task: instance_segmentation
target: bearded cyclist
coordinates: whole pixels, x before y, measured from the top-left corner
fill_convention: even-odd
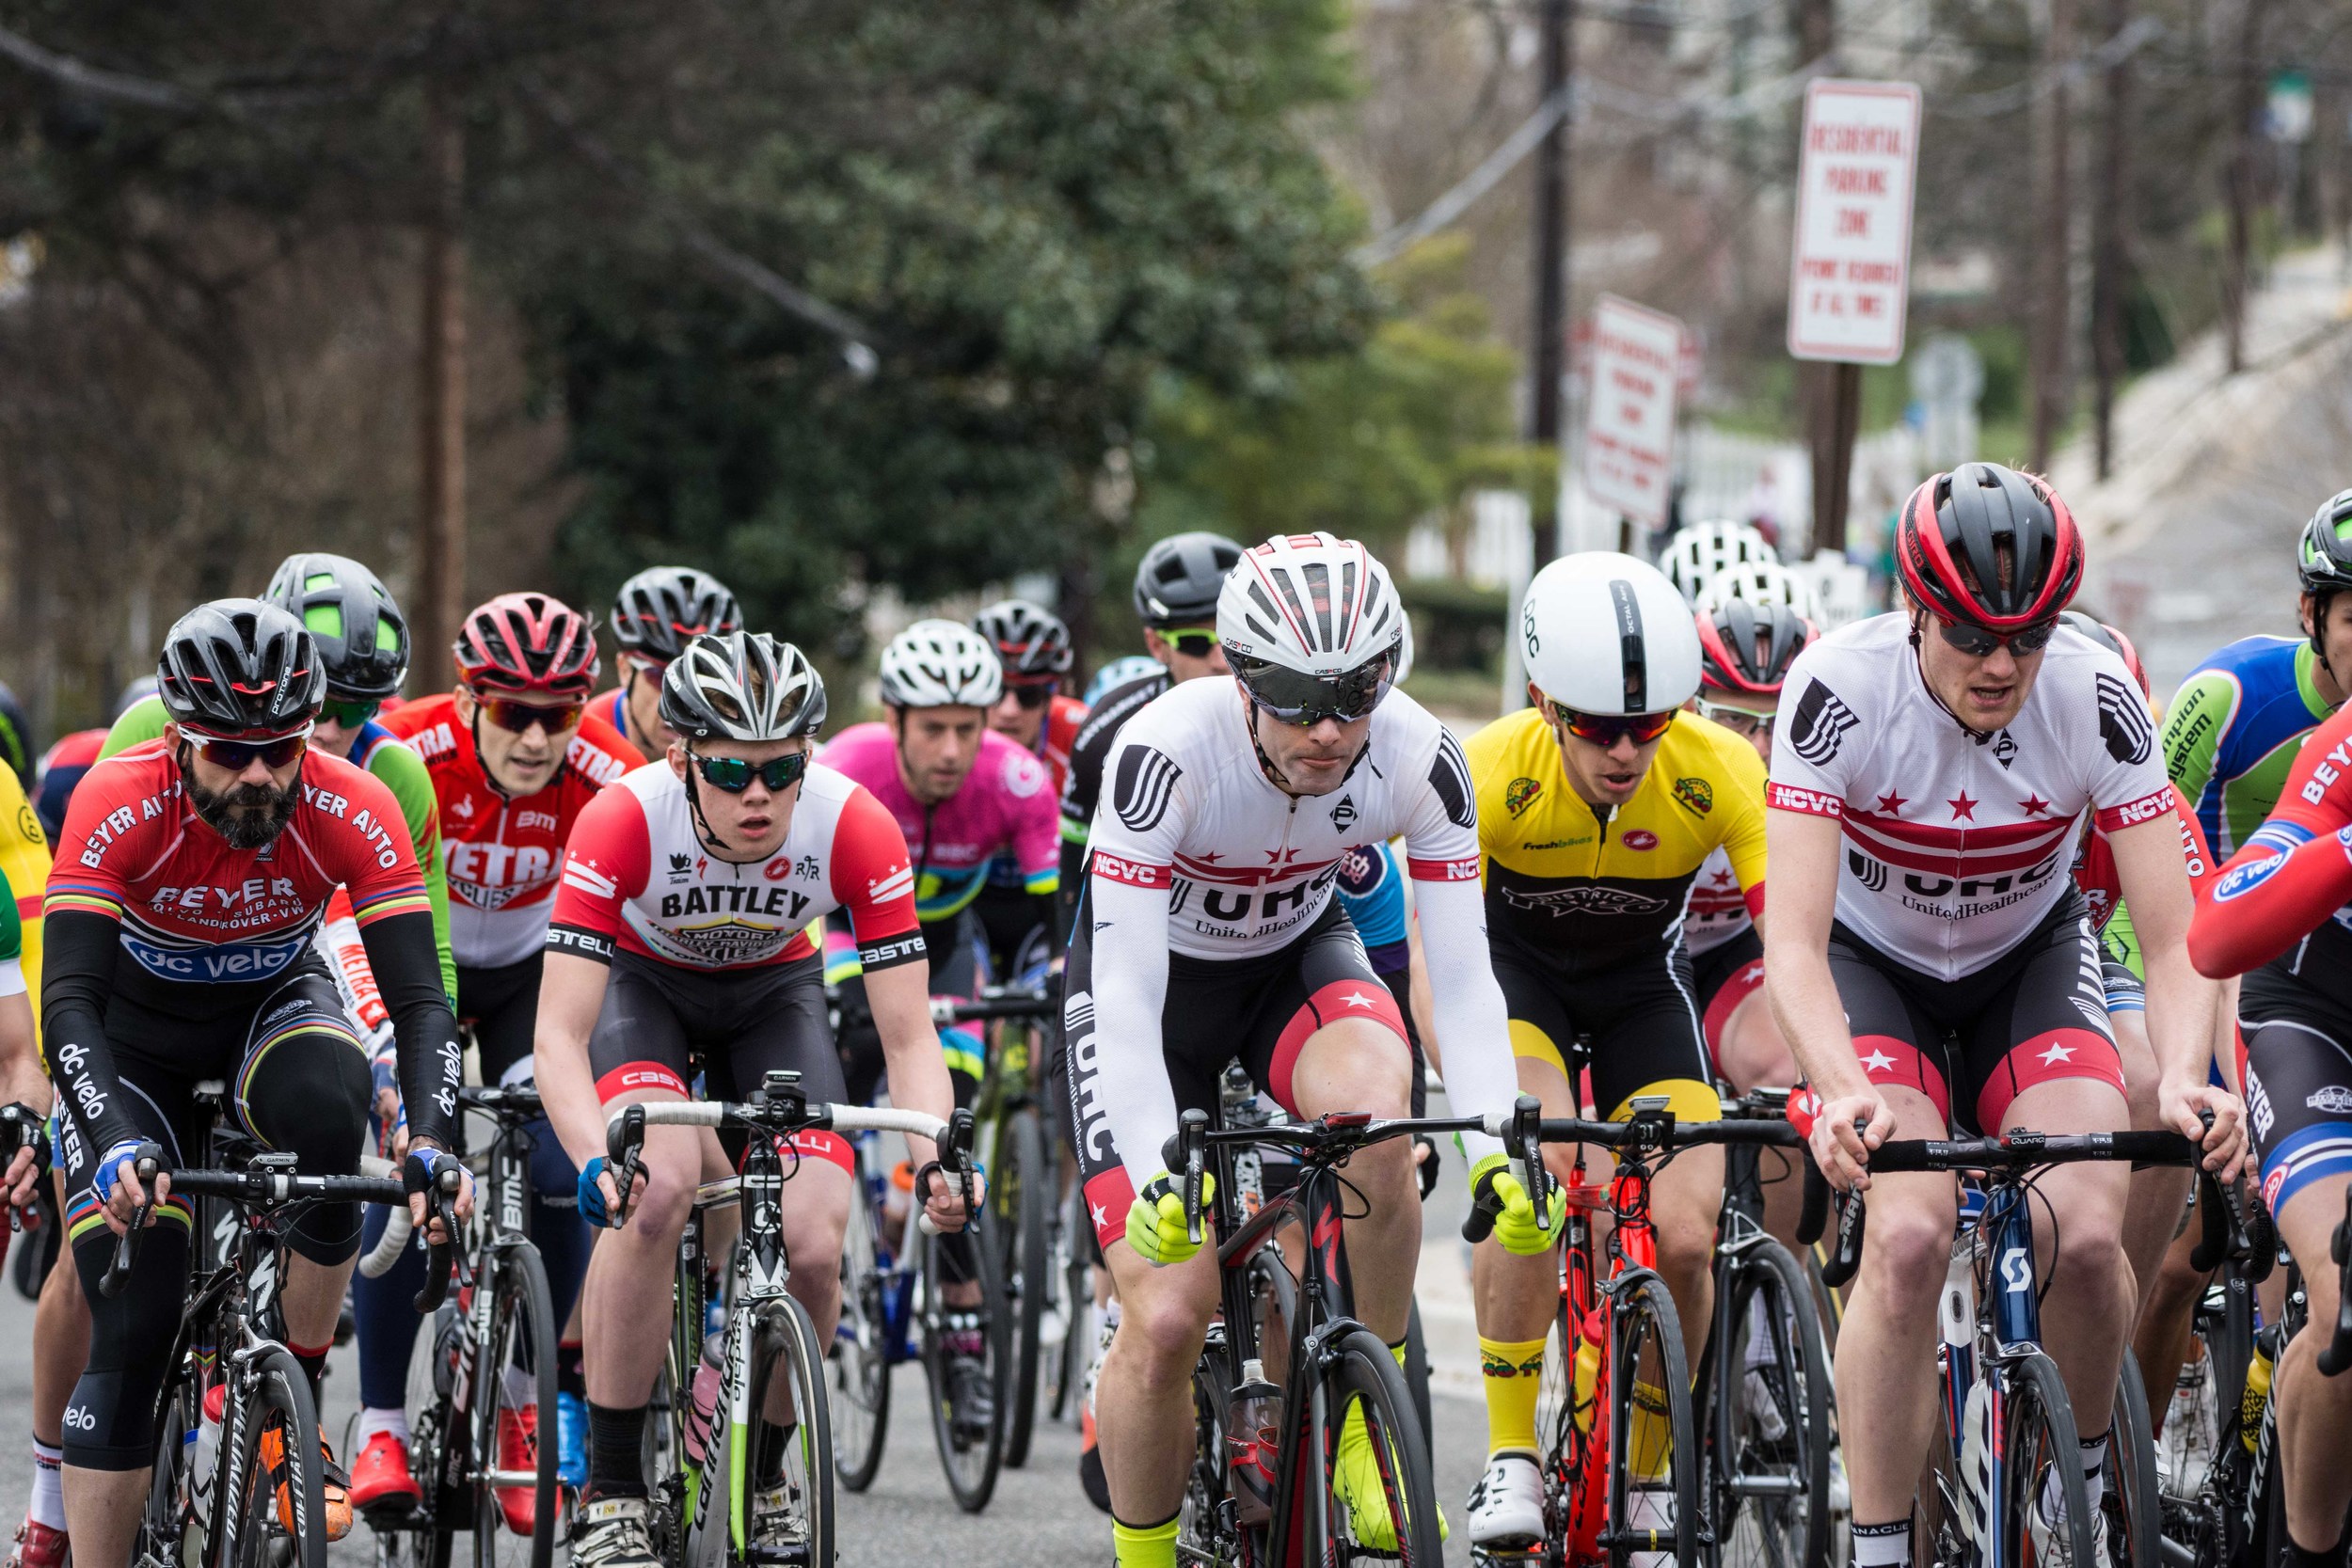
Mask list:
[[[642,762],[633,748],[588,708],[599,663],[588,619],[552,596],[530,593],[500,595],[467,615],[453,650],[458,683],[452,692],[410,703],[388,717],[388,726],[422,756],[437,799],[450,891],[458,1016],[470,1026],[485,1085],[528,1084],[548,923],[572,824],[598,790]],[[418,1317],[409,1305],[417,1288],[414,1250],[381,1276],[358,1283],[362,1412],[353,1489],[355,1505],[397,1516],[421,1495],[408,1463],[405,1395]],[[577,1486],[586,1471],[586,1402],[580,1347],[570,1321],[587,1262],[591,1233],[573,1202],[577,1174],[557,1137],[541,1122],[532,1140],[531,1234],[545,1261],[559,1332],[557,1437],[560,1474]],[[507,1407],[499,1438],[502,1453],[523,1453],[535,1434],[520,1409]],[[513,1529],[528,1530],[533,1507],[529,1487],[498,1490]]]
[[[691,567],[664,565],[646,568],[627,579],[617,592],[607,622],[616,643],[617,688],[597,697],[592,708],[644,757],[658,757],[675,737],[662,723],[660,713],[662,673],[694,635],[732,633],[741,627],[741,612],[734,594],[714,577]]]
[[[1348,1111],[1392,1118],[1409,1114],[1411,1066],[1403,1021],[1330,888],[1339,860],[1356,846],[1405,834],[1419,896],[1437,1027],[1457,1113],[1502,1113],[1513,1101],[1504,1006],[1487,958],[1477,895],[1477,807],[1459,745],[1418,703],[1391,689],[1404,613],[1387,573],[1360,544],[1322,533],[1278,538],[1246,553],[1222,588],[1216,629],[1235,678],[1187,682],[1136,714],[1122,731],[1105,769],[1111,784],[1091,823],[1088,882],[1071,948],[1065,1003],[1073,1135],[1089,1206],[1125,1312],[1097,1386],[1097,1423],[1123,1568],[1173,1568],[1179,1509],[1195,1444],[1191,1375],[1219,1293],[1216,1254],[1193,1241],[1161,1151],[1183,1109],[1213,1107],[1226,1062],[1237,1056],[1259,1087],[1300,1117]],[[1394,1141],[1359,1152],[1347,1169],[1358,1202],[1345,1235],[1359,1316],[1402,1359],[1422,1224],[1411,1148]],[[1359,1542],[1391,1550],[1395,1542],[1367,1431],[1351,1417],[1334,1452],[1335,1475]],[[1493,1139],[1466,1135],[1474,1189],[1503,1201],[1496,1232],[1523,1253],[1543,1249],[1534,1212]]]
[[[1074,659],[1068,627],[1059,618],[1026,601],[1010,598],[984,608],[973,616],[972,629],[995,648],[1004,675],[1004,692],[988,713],[988,726],[1044,762],[1050,787],[1057,800],[1067,779],[1074,738],[1088,713],[1085,705],[1060,690]],[[989,947],[992,977],[1008,982],[1032,971],[1045,957],[1052,920],[1043,920],[1016,859],[1007,852],[991,863],[987,881],[972,906]]]
[[[796,1070],[811,1101],[841,1101],[846,1092],[827,1022],[820,954],[809,924],[836,909],[849,917],[897,1104],[944,1117],[953,1105],[929,1009],[912,864],[898,826],[867,790],[810,757],[828,707],[821,679],[798,649],[759,634],[696,637],[664,672],[660,719],[679,737],[660,761],[630,772],[580,816],[550,928],[537,1036],[546,1104],[580,1169],[580,1205],[596,1225],[610,1224],[622,1200],[605,1159],[607,1117],[622,1104],[685,1100],[698,1071],[714,1099],[742,1099],[772,1069]],[[700,1134],[687,1128],[648,1127],[626,1227],[606,1231],[596,1250],[586,1288],[593,1455],[573,1560],[586,1568],[655,1568],[642,1454],[649,1402],[672,1330],[667,1290],[650,1312],[646,1287],[668,1275],[701,1172]],[[792,1140],[800,1162],[784,1224],[795,1293],[808,1309],[819,1340],[831,1340],[839,1308],[839,1258],[854,1181],[850,1145],[829,1132],[804,1132]],[[963,1212],[927,1139],[910,1138],[929,1213],[946,1228],[960,1227]]]
[[[2026,1127],[2058,1134],[2126,1127],[2130,1109],[2081,895],[2068,873],[2084,815],[2105,831],[2144,947],[2160,1123],[2202,1143],[2205,1165],[2234,1180],[2244,1141],[2239,1102],[2205,1082],[2217,993],[2187,962],[2189,884],[2149,712],[2120,658],[2058,623],[2083,573],[2083,546],[2072,516],[2047,483],[1992,464],[1970,464],[1922,483],[1899,513],[1894,539],[1906,608],[1836,630],[1798,657],[1786,681],[1767,801],[1774,914],[1766,937],[1768,989],[1782,1027],[1824,1106],[1811,1133],[1812,1154],[1835,1186],[1869,1189],[1869,1236],[1835,1353],[1842,1442],[1851,1485],[1855,1568],[1909,1564],[1914,1499],[1936,1416],[1936,1310],[1956,1223],[1955,1181],[1947,1175],[1869,1175],[1869,1154],[1884,1141]],[[2129,1170],[2083,1163],[2044,1173],[2038,1188],[2058,1214],[2042,1324],[2077,1417],[2094,1540],[2104,1539],[2105,1424],[2135,1306],[2122,1244]],[[2042,1535],[2055,1525],[2037,1499],[2029,1524]]]
[[[143,1142],[159,1144],[168,1164],[200,1162],[209,1130],[192,1090],[205,1077],[233,1081],[238,1127],[316,1175],[355,1172],[370,1105],[369,1071],[356,1032],[313,940],[335,889],[346,889],[398,1042],[397,1069],[411,1113],[411,1144],[405,1168],[415,1223],[427,1228],[422,1192],[445,1168],[459,1075],[455,1025],[441,982],[428,898],[396,801],[379,780],[342,760],[306,752],[326,681],[312,635],[288,612],[256,599],[202,605],[170,628],[157,674],[169,721],[162,737],[93,767],[68,809],[65,857],[47,889],[44,1017],[52,1072],[70,1115],[61,1138],[70,1201],[66,1223],[93,1317],[89,1356],[65,1417],[65,1503],[80,1560],[123,1563],[147,1497],[155,1407],[184,1298],[191,1211],[160,1180],[151,1195],[133,1167]],[[317,1384],[360,1238],[356,1204],[313,1207],[291,1230],[294,1258],[280,1291],[289,1346]],[[119,1296],[98,1296],[119,1233],[152,1196],[155,1224]],[[348,1531],[351,1509],[329,1455],[328,1533]]]

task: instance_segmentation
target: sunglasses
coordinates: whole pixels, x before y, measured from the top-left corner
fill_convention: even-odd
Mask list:
[[[1327,718],[1348,723],[1369,717],[1389,692],[1392,680],[1392,662],[1386,655],[1336,677],[1319,677],[1253,659],[1234,659],[1235,673],[1255,705],[1279,722],[1309,727]]]
[[[381,706],[379,700],[357,700],[347,701],[330,700],[323,705],[320,715],[321,721],[334,723],[345,730],[357,729],[375,717]]]
[[[1221,643],[1215,630],[1192,629],[1182,631],[1162,633],[1163,637],[1178,654],[1190,658],[1206,659]]]
[[[806,751],[781,755],[757,766],[743,758],[707,757],[688,753],[703,780],[713,787],[730,795],[746,792],[755,777],[771,793],[781,793],[803,778],[810,759]]]
[[[1985,658],[2005,645],[2018,655],[2034,654],[2044,648],[2054,636],[2058,622],[2054,619],[2024,627],[2003,638],[1983,627],[1963,623],[1937,622],[1939,635],[1949,646],[1971,657]]]
[[[284,768],[304,754],[310,730],[307,725],[301,732],[261,741],[231,740],[206,736],[188,732],[185,737],[206,762],[232,773],[242,773],[257,759],[273,771]]]
[[[1554,717],[1565,730],[1578,738],[1604,748],[1612,747],[1622,737],[1630,737],[1636,745],[1645,745],[1661,738],[1673,722],[1674,711],[1620,716],[1586,714],[1554,702],[1549,705]]]
[[[1009,685],[1008,690],[1022,709],[1034,711],[1045,707],[1055,693],[1056,688],[1054,682],[1041,683],[1014,683]]]
[[[527,703],[515,698],[476,693],[480,713],[497,727],[517,735],[527,734],[534,725],[542,726],[550,736],[568,732],[580,724],[588,705],[582,700],[555,705]]]
[[[1697,711],[1703,717],[1744,737],[1753,737],[1759,734],[1769,734],[1776,723],[1777,713],[1760,713],[1735,706],[1711,703],[1701,697],[1697,702]]]

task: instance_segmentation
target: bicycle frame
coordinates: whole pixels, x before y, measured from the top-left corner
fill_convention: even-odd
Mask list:
[[[1943,1405],[1947,1443],[1972,1496],[1944,1497],[1947,1513],[1960,1522],[1964,1541],[1975,1550],[1983,1568],[2010,1568],[2003,1540],[1982,1510],[1985,1500],[2006,1495],[2010,1468],[2020,1462],[2000,1440],[2009,1397],[2009,1367],[2025,1354],[2039,1353],[2041,1340],[2038,1274],[2027,1190],[2022,1179],[2003,1173],[1987,1188],[1974,1184],[1963,1186],[1952,1254],[1957,1264],[1965,1247],[1973,1265],[1973,1289],[1965,1293],[1950,1282],[1939,1301]]]

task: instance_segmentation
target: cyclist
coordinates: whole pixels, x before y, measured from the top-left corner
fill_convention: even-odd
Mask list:
[[[656,757],[676,737],[663,728],[659,712],[662,672],[692,637],[705,633],[724,634],[740,628],[743,620],[735,594],[713,576],[690,567],[667,565],[645,568],[627,579],[617,592],[608,621],[616,644],[617,688],[598,697],[594,709],[644,757]]]
[[[27,1515],[16,1535],[17,1547],[10,1560],[15,1568],[63,1568],[68,1546],[60,1483],[62,1414],[72,1377],[78,1372],[82,1349],[77,1342],[67,1354],[53,1355],[37,1308],[33,1351],[31,1444],[34,1455],[34,1473]],[[11,891],[0,895],[0,925],[13,926],[18,988],[25,996],[24,1049],[34,1052],[32,1006],[39,1000],[42,893],[51,868],[48,840],[12,769],[0,769],[0,877]],[[12,1028],[0,1017],[0,1061],[8,1061]],[[72,1270],[53,1270],[41,1288],[44,1302],[58,1275],[71,1275]],[[0,1015],[15,1006],[0,994]],[[32,1058],[35,1077],[41,1071],[37,1051]],[[6,974],[0,974],[0,992],[8,990]],[[36,1095],[30,1103],[47,1102]]]
[[[1085,705],[1059,689],[1074,659],[1068,628],[1059,618],[1026,601],[1009,598],[984,608],[973,617],[972,629],[995,648],[1004,675],[1003,694],[988,713],[988,727],[1041,759],[1057,800],[1065,784],[1075,737],[1088,713]],[[1002,852],[990,864],[987,880],[972,906],[990,947],[992,977],[1005,981],[1031,972],[1044,957],[1051,920],[1043,921],[1015,857]]]
[[[1935,1416],[1935,1316],[1957,1213],[1950,1177],[1868,1175],[1869,1151],[1886,1139],[2026,1126],[2058,1133],[2125,1126],[2127,1098],[2080,893],[2069,875],[2078,820],[2087,811],[2106,832],[2145,949],[2161,1123],[2203,1142],[2205,1164],[2232,1180],[2242,1159],[2241,1106],[2205,1080],[2216,991],[2191,969],[2184,944],[2191,895],[2150,717],[2120,658],[2058,623],[2083,573],[2083,545],[2061,499],[2042,481],[1981,462],[1930,478],[1898,515],[1895,546],[1906,608],[1838,629],[1801,655],[1787,676],[1767,797],[1775,914],[1766,936],[1768,991],[1799,1061],[1825,1104],[1810,1137],[1814,1156],[1835,1185],[1869,1187],[1870,1240],[1843,1318],[1836,1366],[1856,1568],[1909,1563],[1911,1508]],[[2082,1164],[2051,1171],[2040,1188],[2065,1223],[2056,1235],[2042,1326],[2076,1413],[2088,1495],[2101,1497],[2114,1382],[2134,1304],[2122,1249],[2128,1169]]]
[[[1158,661],[1147,655],[1126,655],[1112,659],[1101,666],[1089,683],[1081,702],[1090,711],[1111,690],[1134,681],[1159,674]]]
[[[1718,519],[1698,522],[1677,531],[1660,556],[1658,566],[1694,609],[1700,592],[1726,571],[1756,563],[1777,563],[1778,556],[1760,531],[1750,525],[1737,521]]]
[[[104,728],[72,732],[58,738],[42,755],[36,770],[34,796],[37,814],[53,847],[56,844],[73,790],[98,758],[110,731]],[[155,682],[152,676],[141,676],[128,683],[118,695],[110,715],[110,723],[155,692]]]
[[[32,785],[38,752],[29,721],[14,692],[5,682],[0,682],[0,763],[15,775],[20,788]]]
[[[1408,1114],[1410,1068],[1404,1023],[1330,889],[1339,860],[1356,846],[1404,833],[1418,891],[1434,1009],[1454,1107],[1463,1114],[1502,1112],[1513,1100],[1502,1005],[1479,931],[1475,799],[1459,746],[1424,708],[1391,688],[1403,612],[1387,573],[1361,545],[1322,533],[1277,538],[1248,552],[1222,589],[1216,628],[1235,679],[1188,681],[1134,717],[1104,768],[1111,784],[1091,823],[1088,882],[1069,957],[1065,1008],[1073,1127],[1087,1199],[1125,1312],[1098,1383],[1096,1414],[1123,1568],[1172,1568],[1178,1512],[1194,1447],[1191,1376],[1219,1290],[1216,1255],[1193,1243],[1161,1153],[1183,1108],[1213,1106],[1225,1063],[1237,1055],[1258,1085],[1293,1114]],[[1402,1358],[1421,1225],[1411,1150],[1400,1141],[1360,1152],[1348,1168],[1363,1210],[1347,1227],[1358,1313]],[[1335,1451],[1336,1475],[1359,1539],[1375,1548],[1395,1542],[1364,1425],[1351,1418]],[[1498,1233],[1525,1252],[1543,1245],[1533,1206],[1491,1138],[1469,1136],[1473,1190],[1504,1202]]]
[[[642,763],[634,749],[588,707],[599,663],[587,618],[549,595],[525,592],[495,597],[467,614],[453,651],[458,683],[453,691],[409,703],[387,718],[387,727],[421,756],[436,792],[448,879],[457,1014],[471,1027],[483,1084],[528,1082],[545,940],[567,838],[578,816],[601,787]],[[363,1407],[351,1490],[356,1507],[400,1512],[421,1496],[409,1465],[405,1403],[407,1367],[420,1320],[409,1305],[420,1283],[413,1251],[386,1274],[358,1285]],[[541,1124],[532,1148],[532,1238],[546,1264],[555,1321],[567,1323],[586,1268],[591,1234],[573,1204],[576,1173],[557,1138]],[[561,1390],[556,1432],[560,1469],[573,1481],[585,1471],[584,1392],[578,1346],[567,1333],[557,1356]],[[532,1512],[529,1487],[501,1487],[498,1497],[517,1530],[528,1528]],[[511,1407],[500,1438],[502,1451],[523,1451],[536,1430]]]
[[[1578,1036],[1590,1037],[1589,1101],[1611,1119],[1623,1119],[1636,1096],[1666,1096],[1678,1119],[1714,1120],[1721,1109],[1683,931],[1685,900],[1701,865],[1717,850],[1726,855],[1748,911],[1760,917],[1764,900],[1763,764],[1746,739],[1682,707],[1701,689],[1702,642],[1690,610],[1663,574],[1629,555],[1592,551],[1548,564],[1529,586],[1521,617],[1532,706],[1483,728],[1465,748],[1476,798],[1486,918],[1494,971],[1506,1003],[1518,1092],[1537,1096],[1551,1117],[1576,1116],[1583,1101],[1567,1057]],[[1559,1311],[1559,1260],[1549,1251],[1529,1258],[1482,1246],[1472,1263],[1489,1426],[1489,1465],[1470,1497],[1471,1541],[1486,1547],[1541,1541],[1544,1530],[1534,1413],[1548,1326]],[[1651,1196],[1660,1263],[1690,1343],[1704,1343],[1710,1307],[1712,1243],[1724,1184],[1721,1149],[1689,1150],[1659,1173]],[[1554,1151],[1564,1176],[1575,1151]]]
[[[142,1143],[159,1144],[167,1164],[200,1162],[208,1132],[191,1090],[204,1077],[234,1082],[237,1125],[313,1174],[355,1171],[372,1090],[365,1055],[313,938],[337,886],[348,890],[373,974],[398,1037],[398,1071],[411,1113],[411,1143],[404,1172],[421,1227],[424,1188],[445,1167],[460,1065],[423,880],[391,792],[361,768],[306,750],[326,681],[312,636],[292,614],[257,599],[228,599],[198,607],[168,632],[157,674],[169,721],[162,738],[95,765],[69,808],[64,858],[47,887],[43,1017],[51,1071],[69,1114],[61,1132],[70,1236],[92,1319],[89,1356],[65,1417],[65,1500],[77,1559],[95,1563],[123,1562],[146,1499],[155,1405],[184,1296],[190,1211],[159,1182],[151,1196],[132,1166]],[[294,1260],[279,1291],[291,1349],[317,1383],[360,1235],[356,1205],[320,1205],[292,1230]],[[129,1221],[152,1195],[158,1219],[120,1295],[103,1299],[94,1289]],[[328,1454],[328,1533],[348,1531],[346,1484]]]
[[[827,1024],[821,956],[808,927],[835,909],[849,915],[897,1104],[944,1117],[953,1105],[929,1009],[914,869],[899,827],[868,791],[810,756],[828,707],[821,680],[796,647],[743,632],[694,638],[663,673],[660,721],[678,736],[662,759],[628,773],[580,816],[550,927],[537,1027],[542,1089],[563,1140],[581,1164],[578,1201],[594,1223],[607,1226],[623,1205],[605,1158],[607,1116],[620,1104],[686,1099],[698,1070],[715,1098],[742,1099],[772,1069],[796,1069],[811,1101],[840,1101],[846,1090]],[[648,1405],[672,1326],[665,1309],[647,1310],[647,1287],[667,1277],[702,1166],[698,1135],[688,1128],[648,1128],[640,1181],[628,1200],[628,1227],[602,1235],[588,1277],[591,1471],[572,1555],[583,1568],[654,1568],[642,1456]],[[784,1221],[795,1291],[828,1341],[839,1312],[839,1255],[852,1191],[852,1153],[843,1138],[815,1131],[793,1139],[800,1159]],[[943,1227],[961,1225],[961,1199],[944,1179],[929,1140],[910,1139],[929,1212]]]

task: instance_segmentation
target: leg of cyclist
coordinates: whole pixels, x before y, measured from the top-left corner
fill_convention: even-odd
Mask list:
[[[11,1560],[16,1568],[63,1568],[68,1542],[61,1484],[63,1417],[71,1394],[88,1354],[90,1319],[72,1257],[63,1254],[43,1281],[35,1310],[29,1421],[36,1465],[26,1518]],[[62,1173],[57,1176],[57,1213],[67,1212]]]
[[[2165,1254],[2178,1230],[2195,1179],[2193,1171],[2184,1167],[2159,1166],[2136,1172],[2130,1177],[2123,1245],[2134,1277],[2133,1317],[2136,1323],[2151,1304]],[[2110,1006],[2109,1015],[2127,1091],[2129,1126],[2138,1131],[2161,1128],[2156,1101],[2157,1064],[2146,1032],[2144,1005],[2138,1008]]]
[[[2344,1460],[2352,1448],[2352,1376],[2327,1377],[2317,1369],[2317,1356],[2329,1341],[2338,1310],[2340,1272],[2331,1260],[2331,1242],[2345,1214],[2346,1176],[2352,1162],[2340,1155],[2319,1161],[2333,1167],[2321,1179],[2306,1178],[2297,1191],[2283,1195],[2277,1218],[2282,1241],[2297,1258],[2312,1259],[2303,1275],[2310,1309],[2309,1326],[2287,1343],[2273,1377],[2288,1528],[2296,1557],[2342,1559],[2342,1528],[2352,1496],[2352,1472]],[[2341,1148],[2352,1135],[2352,1126],[2340,1122],[2333,1128]]]
[[[1173,1523],[1180,1508],[1196,1441],[1193,1374],[1218,1294],[1219,1274],[1213,1243],[1181,1265],[1155,1266],[1137,1257],[1120,1229],[1098,1224],[1108,1266],[1121,1307],[1120,1325],[1104,1360],[1096,1390],[1096,1425],[1108,1490],[1120,1563],[1174,1562]]]

